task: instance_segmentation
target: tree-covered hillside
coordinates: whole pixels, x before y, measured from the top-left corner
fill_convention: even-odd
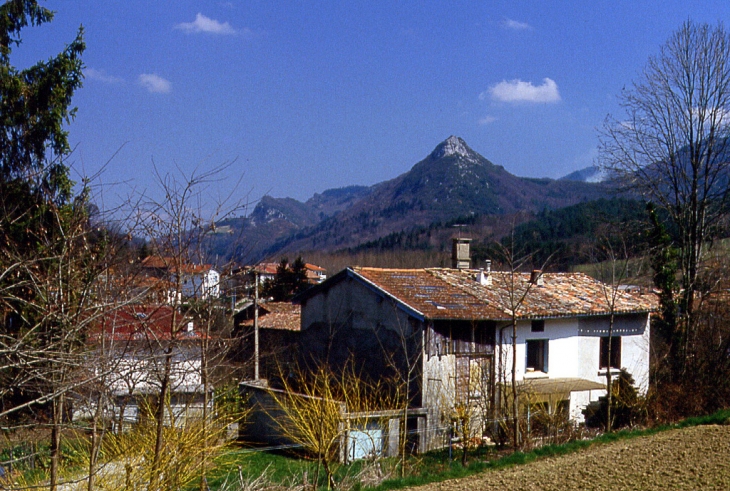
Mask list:
[[[571,265],[592,261],[596,240],[605,239],[616,241],[625,240],[628,252],[639,253],[642,249],[642,231],[647,221],[646,205],[642,201],[615,198],[617,199],[602,199],[554,210],[545,210],[535,215],[534,219],[515,227],[513,233],[501,239],[502,244],[507,245],[510,241],[517,245],[524,254],[533,254],[533,265],[539,266],[548,262],[551,269],[567,270]],[[477,243],[473,251],[475,260],[486,259],[494,255],[489,243]],[[622,233],[631,230],[636,233]]]
[[[477,268],[487,260],[494,260],[499,257],[498,249],[513,241],[521,255],[533,255],[532,264],[536,267],[543,265],[549,256],[549,266],[551,270],[567,270],[574,265],[592,261],[596,240],[608,238],[615,241],[626,240],[629,253],[639,254],[644,250],[643,239],[648,216],[645,203],[637,200],[614,198],[593,201],[554,210],[546,210],[536,213],[521,213],[509,215],[473,214],[392,233],[354,247],[339,250],[332,255],[335,264],[383,265],[380,256],[398,260],[390,267],[417,267],[444,266],[449,264],[451,238],[458,234],[472,238],[472,265]],[[320,251],[316,255],[323,266],[328,267],[327,254]],[[361,264],[364,258],[373,264]],[[348,255],[353,259],[349,264],[346,259]]]

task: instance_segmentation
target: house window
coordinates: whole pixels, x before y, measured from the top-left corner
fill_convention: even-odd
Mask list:
[[[544,339],[538,340],[526,340],[527,356],[526,369],[530,369],[547,373],[548,369],[548,340]]]
[[[544,332],[545,325],[545,321],[541,319],[539,320],[532,320],[531,327],[531,332]]]
[[[600,337],[600,369],[604,369],[609,367],[609,344],[611,349],[610,358],[610,368],[621,369],[621,336],[615,336],[610,338],[606,337]]]

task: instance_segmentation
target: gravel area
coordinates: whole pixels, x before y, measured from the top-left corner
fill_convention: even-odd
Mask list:
[[[594,446],[575,454],[541,460],[522,466],[487,472],[467,478],[458,479],[411,488],[420,491],[477,491],[494,489],[531,490],[730,490],[730,426],[708,425],[668,431],[654,435]]]

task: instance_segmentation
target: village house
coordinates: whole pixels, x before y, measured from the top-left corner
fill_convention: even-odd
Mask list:
[[[192,298],[204,300],[211,298],[218,298],[220,294],[220,274],[209,264],[195,264],[179,261],[174,258],[158,256],[148,256],[141,262],[142,270],[146,276],[166,280],[171,287],[180,283],[180,291],[170,293],[171,298],[181,297],[188,299]]]
[[[300,316],[301,306],[289,302],[267,302],[258,304],[259,356],[260,378],[267,379],[275,378],[292,363],[297,361],[298,336],[301,324]],[[248,378],[254,378],[254,370],[253,366],[255,345],[255,309],[254,302],[250,302],[234,315],[233,337],[238,341],[235,356],[237,361],[246,362]]]
[[[248,268],[249,271],[256,274],[258,279],[259,285],[263,285],[267,281],[273,281],[276,277],[278,273],[279,263],[263,262]],[[309,263],[305,263],[305,272],[307,280],[310,284],[319,284],[327,278],[326,269],[314,264]],[[254,282],[251,279],[251,284]]]
[[[512,321],[516,320],[516,380],[523,403],[551,405],[576,422],[583,420],[582,409],[605,393],[606,371],[615,374],[624,367],[632,374],[642,392],[648,389],[650,314],[654,307],[653,296],[636,294],[617,288],[611,303],[613,288],[581,273],[516,273],[469,269],[468,238],[454,243],[453,268],[389,269],[356,267],[346,269],[297,296],[301,308],[300,359],[307,363],[324,363],[336,369],[351,361],[367,376],[377,378],[397,372],[410,375],[411,420],[406,426],[418,434],[419,450],[428,450],[443,443],[445,405],[482,403],[485,419],[500,418],[501,401],[512,378]],[[612,337],[608,337],[610,321],[613,315]]]
[[[263,262],[251,267],[246,268],[252,273],[254,273],[257,279],[260,286],[262,285],[267,281],[273,281],[277,274],[278,263],[270,262]],[[250,282],[253,286],[253,277]]]
[[[307,280],[310,284],[318,284],[324,281],[327,277],[326,273],[326,269],[316,265],[309,263],[305,263],[306,272]]]
[[[201,376],[201,343],[204,335],[197,330],[193,322],[171,305],[128,305],[104,315],[91,331],[88,342],[91,346],[94,359],[93,367],[99,380],[98,386],[78,393],[74,405],[74,419],[87,419],[96,411],[98,400],[106,401],[103,410],[104,417],[115,431],[123,431],[132,425],[152,416],[152,408],[156,405],[163,381],[166,359],[170,355],[170,378],[169,383],[170,397],[165,416],[166,424],[181,426],[189,419],[202,417],[204,400],[203,386]]]
[[[257,279],[260,289],[268,282],[273,282],[276,278],[278,273],[279,263],[263,262],[253,266],[246,266],[233,268],[225,272],[221,277],[221,282],[224,295],[230,298],[234,307],[237,301],[244,304],[246,301],[254,296],[255,283]],[[305,263],[305,271],[307,283],[312,285],[320,283],[327,278],[326,269],[310,263]]]

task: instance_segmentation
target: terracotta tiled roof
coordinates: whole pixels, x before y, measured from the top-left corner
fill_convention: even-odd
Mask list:
[[[170,267],[175,263],[174,259],[169,257],[153,256],[148,256],[143,259],[141,263],[143,267],[148,268],[162,269],[166,269]]]
[[[257,272],[263,274],[277,274],[278,263],[260,263],[255,265],[253,269]]]
[[[351,268],[353,273],[430,319],[474,319],[507,320],[511,318],[511,307],[515,307],[519,319],[605,315],[611,312],[609,300],[612,288],[582,273],[543,273],[541,286],[531,283],[531,273],[520,273],[490,272],[491,284],[483,285],[476,281],[479,271],[438,268],[409,270],[370,268]],[[656,295],[642,295],[620,290],[616,292],[613,312],[621,314],[650,312],[656,308]],[[513,293],[511,302],[509,292]]]
[[[262,309],[267,313],[259,315],[259,327],[267,329],[277,329],[295,331],[301,330],[301,306],[287,302],[269,302],[261,305]],[[243,322],[242,325],[247,326],[253,326],[254,320],[250,319]]]
[[[420,313],[425,317],[433,319],[447,318],[454,319],[495,319],[503,317],[503,313],[493,306],[484,302],[480,299],[467,291],[437,277],[428,270],[422,269],[403,270],[395,269],[365,268],[353,268],[354,272]]]
[[[161,290],[170,289],[175,286],[171,281],[154,277],[140,277],[138,278],[133,278],[130,283],[130,287],[134,287],[155,290]]]
[[[186,274],[192,274],[203,273],[211,270],[213,265],[207,264],[198,264],[184,263],[178,266],[178,262],[177,258],[157,256],[148,256],[142,260],[142,267],[153,269],[163,269],[171,272],[175,272],[179,271]]]
[[[307,270],[312,271],[326,272],[326,269],[323,268],[319,266],[309,263],[305,263],[305,266]]]
[[[106,314],[92,331],[89,341],[98,342],[103,331],[106,340],[125,341],[141,341],[145,340],[166,341],[173,339],[179,340],[190,339],[194,340],[201,339],[200,333],[194,329],[188,330],[190,320],[177,311],[173,321],[173,307],[166,305],[128,305],[124,307]]]

